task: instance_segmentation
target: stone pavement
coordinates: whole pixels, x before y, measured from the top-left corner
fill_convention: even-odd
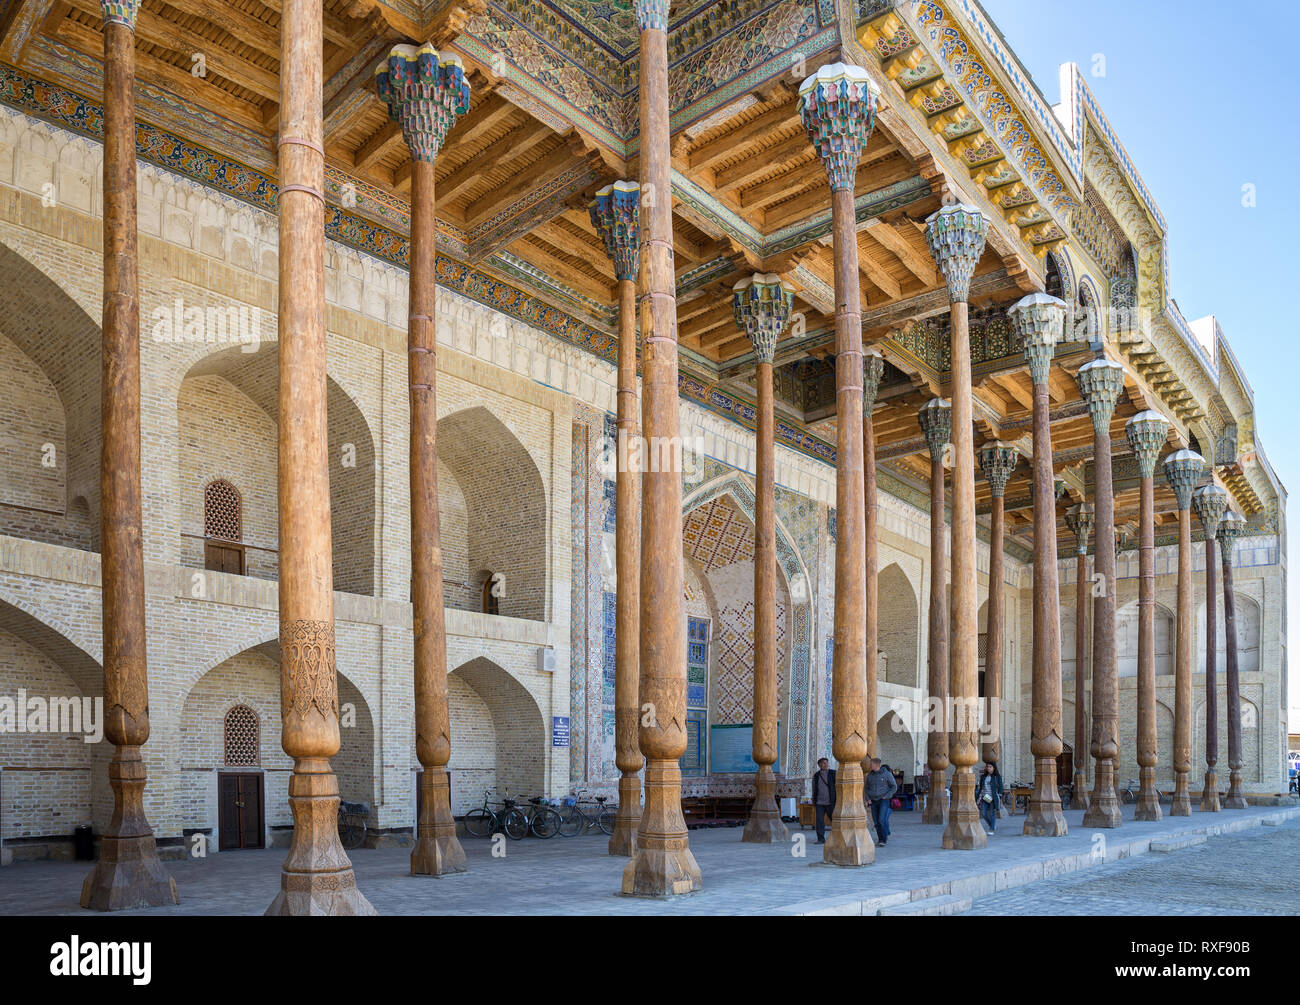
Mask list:
[[[981,914],[1007,912],[1025,913],[1026,890],[1005,897],[1004,891],[1083,870],[1071,879],[1084,883],[1096,877],[1098,898],[1116,896],[1129,886],[1125,879],[1111,880],[1110,864],[1139,855],[1141,863],[1170,856],[1150,852],[1152,841],[1171,847],[1224,831],[1236,845],[1271,848],[1291,842],[1285,862],[1295,858],[1300,807],[1261,807],[1145,823],[1135,823],[1127,806],[1125,826],[1110,832],[1082,830],[1080,811],[1066,812],[1072,833],[1060,839],[1022,837],[1022,816],[1004,818],[984,851],[942,851],[939,827],[920,824],[920,813],[894,812],[894,834],[871,867],[849,870],[822,865],[812,831],[803,831],[806,856],[799,857],[799,841],[785,846],[742,845],[740,828],[692,830],[690,842],[703,872],[704,890],[673,902],[627,898],[618,894],[624,860],[608,857],[604,835],[505,842],[505,857],[493,858],[489,840],[464,838],[471,872],[439,880],[409,876],[409,853],[402,848],[353,851],[359,886],[381,914],[431,914],[684,915],[956,913],[976,907]],[[277,890],[284,849],[228,852],[168,863],[182,897],[179,906],[150,910],[148,914],[262,914]],[[76,914],[86,862],[19,863],[0,870],[0,914]],[[1181,882],[1204,885],[1202,892],[1186,894],[1204,907],[1232,893],[1217,882],[1212,888],[1192,868]],[[1055,885],[1042,902],[1046,914],[1065,895]],[[1204,851],[1174,853],[1211,864],[1220,856]],[[1281,909],[1274,893],[1258,898],[1258,905]],[[1286,823],[1279,829],[1260,827],[1264,818]],[[1224,907],[1247,909],[1240,897]],[[1300,911],[1296,896],[1289,897],[1291,908]]]
[[[1125,859],[1041,882],[1025,888],[976,899],[967,914],[978,916],[1003,915],[1159,916],[1300,915],[1300,873],[1294,866],[1300,851],[1300,819],[1293,818],[1277,826],[1224,835],[1165,854],[1156,853]]]

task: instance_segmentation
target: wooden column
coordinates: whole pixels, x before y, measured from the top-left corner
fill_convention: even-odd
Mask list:
[[[772,767],[777,757],[778,704],[777,661],[774,436],[774,408],[772,372],[775,344],[788,323],[793,305],[793,290],[775,274],[756,274],[736,284],[733,290],[733,310],[737,326],[749,336],[757,361],[757,400],[754,580],[754,655],[752,757],[757,766],[754,799],[741,841],[753,843],[785,842],[789,833],[780,817],[776,801],[776,782]]]
[[[340,747],[332,590],[332,562],[326,408],[322,82],[322,6],[309,0],[283,0],[281,20],[279,175],[279,326],[278,487],[282,745],[295,764],[287,788],[295,828],[281,875],[281,889],[268,909],[269,915],[374,914],[373,909],[357,888],[351,864],[340,843],[337,829],[338,783],[329,761]]]
[[[620,299],[617,393],[616,542],[615,750],[616,764],[620,771],[618,807],[608,847],[609,854],[630,857],[636,852],[636,835],[641,817],[641,770],[644,760],[638,744],[639,708],[640,538],[638,520],[639,465],[629,462],[637,443],[637,398],[636,375],[637,353],[636,280],[640,253],[639,184],[621,180],[598,191],[588,213],[614,265]]]
[[[863,69],[842,63],[824,65],[800,85],[799,104],[802,123],[827,172],[831,197],[836,307],[837,468],[834,651],[832,682],[833,753],[837,761],[837,797],[831,833],[823,847],[823,861],[840,866],[863,866],[875,861],[863,795],[862,763],[868,748],[865,700],[867,657],[865,649],[865,525],[861,301],[854,193],[857,165],[872,130],[880,94]]]
[[[1115,766],[1119,753],[1115,582],[1116,551],[1110,422],[1124,381],[1123,366],[1102,357],[1081,367],[1076,378],[1080,391],[1087,403],[1094,430],[1094,572],[1098,579],[1099,591],[1093,600],[1092,710],[1091,753],[1094,760],[1094,786],[1082,824],[1086,828],[1117,828],[1123,821],[1115,786]]]
[[[1216,602],[1216,551],[1215,540],[1218,526],[1228,504],[1228,493],[1222,488],[1212,482],[1195,490],[1192,500],[1193,508],[1202,526],[1205,546],[1206,576],[1206,655],[1205,678],[1205,749],[1206,771],[1198,809],[1205,812],[1217,812],[1221,809],[1217,782],[1218,738],[1217,647]]]
[[[1194,640],[1191,526],[1190,502],[1194,488],[1204,472],[1204,459],[1191,450],[1178,450],[1165,459],[1165,476],[1175,493],[1178,509],[1178,572],[1175,662],[1175,695],[1173,757],[1175,784],[1169,816],[1189,816],[1191,812],[1189,781],[1191,762],[1192,675],[1194,668]]]
[[[946,400],[935,398],[922,405],[918,412],[918,420],[928,445],[931,461],[930,494],[930,583],[928,613],[928,665],[927,682],[928,702],[927,763],[931,771],[929,789],[922,817],[922,823],[947,825],[948,801],[945,783],[949,763],[947,726],[948,670],[948,630],[947,535],[945,507],[945,457],[950,448],[951,426],[951,406]]]
[[[978,455],[981,468],[990,487],[992,502],[989,545],[990,550],[985,672],[985,692],[988,732],[981,746],[981,759],[996,766],[1000,760],[1001,699],[1005,624],[1004,544],[1005,532],[1004,499],[1005,487],[1018,462],[1019,456],[1012,445],[994,441],[982,446]]]
[[[975,539],[975,511],[973,422],[968,315],[969,283],[984,249],[988,223],[976,207],[956,204],[943,207],[928,218],[926,234],[931,254],[947,282],[950,300],[951,334],[952,483],[951,559],[952,563],[952,603],[949,654],[949,688],[952,716],[949,725],[949,757],[954,767],[951,804],[942,841],[943,848],[970,850],[987,846],[987,837],[976,806],[974,765],[979,761],[978,634],[978,598]]]
[[[870,770],[870,760],[879,753],[878,721],[879,639],[878,508],[876,466],[876,444],[873,413],[885,362],[879,351],[872,347],[864,349],[863,364],[863,418],[865,577],[864,586],[864,647],[866,662],[864,697],[867,753],[862,762],[864,774]]]
[[[142,802],[148,774],[140,751],[150,734],[147,670],[141,471],[141,409],[138,284],[134,31],[138,0],[102,3],[104,26],[104,162],[101,498],[101,561],[105,736],[115,746],[107,773],[113,796],[113,816],[101,839],[99,861],[82,883],[81,906],[102,911],[152,907],[179,902],[174,881],[162,866]]]
[[[1167,439],[1169,422],[1157,412],[1149,410],[1137,414],[1126,423],[1126,437],[1137,459],[1140,481],[1139,543],[1139,599],[1136,746],[1140,785],[1135,814],[1136,821],[1157,821],[1163,816],[1155,781],[1159,750],[1156,713],[1154,617],[1155,593],[1154,549],[1154,472],[1159,455]]]
[[[1028,361],[1033,388],[1033,565],[1031,751],[1035,764],[1034,784],[1022,832],[1030,836],[1065,836],[1068,832],[1057,785],[1056,759],[1063,750],[1061,696],[1059,581],[1058,577],[1054,466],[1050,425],[1049,374],[1055,347],[1061,338],[1066,305],[1060,299],[1036,292],[1020,300],[1009,311]]]
[[[1074,707],[1073,738],[1074,742],[1074,760],[1072,809],[1086,811],[1089,806],[1085,749],[1088,743],[1088,721],[1086,711],[1086,657],[1088,617],[1090,598],[1087,555],[1089,538],[1094,524],[1094,504],[1084,502],[1071,507],[1066,513],[1066,524],[1076,536],[1076,600]]]
[[[1245,520],[1233,510],[1227,510],[1220,522],[1217,533],[1221,553],[1224,603],[1225,638],[1225,686],[1227,694],[1227,733],[1229,785],[1223,804],[1225,809],[1246,809],[1248,805],[1242,783],[1241,703],[1233,576],[1233,562],[1236,540],[1245,530]]]
[[[470,93],[460,61],[429,46],[397,45],[376,71],[377,92],[401,129],[411,157],[411,203],[408,342],[412,580],[416,752],[422,768],[417,842],[411,856],[411,874],[437,876],[466,871],[467,866],[450,807],[450,787],[447,769],[451,748],[446,659],[446,642],[437,471],[436,347],[435,315],[436,275],[435,163],[446,133],[469,107]]]
[[[681,449],[678,412],[678,364],[672,222],[667,36],[669,0],[634,0],[640,32],[640,135],[641,197],[644,210],[641,271],[641,323],[643,354],[643,431],[651,456],[643,466],[642,493],[640,616],[640,748],[645,757],[645,804],[638,830],[634,855],[623,871],[622,890],[626,895],[663,896],[688,893],[701,887],[702,875],[691,851],[681,804],[680,758],[686,749],[686,648],[683,588]]]

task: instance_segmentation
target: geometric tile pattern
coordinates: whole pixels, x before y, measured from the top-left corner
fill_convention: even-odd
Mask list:
[[[686,553],[708,573],[742,560],[752,562],[754,541],[752,525],[724,496],[692,511],[682,531]]]
[[[714,686],[715,703],[713,721],[717,724],[747,724],[753,722],[754,622],[754,606],[752,601],[746,601],[741,605],[723,607],[719,612],[720,624]],[[777,690],[779,695],[784,685],[787,626],[785,603],[779,598],[776,605],[777,629]]]

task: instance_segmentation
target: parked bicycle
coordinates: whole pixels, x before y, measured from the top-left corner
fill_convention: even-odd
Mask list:
[[[513,840],[521,840],[529,833],[530,822],[526,814],[518,807],[517,802],[509,797],[507,790],[499,807],[494,808],[491,803],[491,789],[486,789],[484,795],[484,803],[482,807],[471,810],[465,814],[463,820],[467,833],[475,837],[487,837],[497,833],[504,833]]]
[[[1140,780],[1130,777],[1120,794],[1121,801],[1125,804],[1131,804],[1137,801],[1140,790]],[[1172,802],[1172,793],[1156,789],[1158,802]]]
[[[605,805],[608,797],[600,796],[594,797],[594,805],[588,803],[585,809],[582,800],[584,789],[565,799],[561,812],[560,834],[567,837],[581,835],[594,826],[599,828],[605,835],[613,834],[615,812]]]
[[[545,839],[550,838],[561,832],[563,821],[562,815],[553,807],[545,797],[533,797],[528,800],[529,805],[523,809],[528,822],[530,832],[536,837]]]
[[[368,804],[345,802],[339,803],[338,820],[338,827],[340,842],[345,850],[353,850],[362,846],[365,839],[370,808]]]

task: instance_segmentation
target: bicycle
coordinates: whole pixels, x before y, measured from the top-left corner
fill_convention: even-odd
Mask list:
[[[338,829],[340,842],[345,850],[355,850],[364,844],[367,827],[366,821],[370,811],[369,805],[364,803],[353,803],[340,801],[338,816]]]
[[[1120,793],[1121,802],[1125,804],[1131,804],[1136,802],[1140,793],[1140,783],[1138,779],[1130,778]],[[1157,801],[1172,803],[1172,792],[1166,792],[1156,789]]]
[[[482,807],[470,810],[462,819],[468,834],[475,837],[485,837],[502,832],[512,839],[521,841],[527,834],[530,827],[528,818],[517,806],[516,801],[510,798],[507,791],[502,801],[499,811],[492,808],[490,800],[491,789],[486,789],[484,795],[484,803]]]
[[[560,814],[561,818],[560,832],[563,837],[575,836],[585,833],[590,827],[597,826],[605,835],[612,835],[614,828],[615,812],[605,805],[608,797],[600,796],[594,797],[595,806],[589,815],[583,808],[580,802],[583,792],[579,792],[565,799],[563,809]]]
[[[533,797],[529,799],[529,808],[524,810],[525,816],[528,821],[530,832],[536,837],[546,839],[550,838],[561,832],[562,824],[562,815],[550,805],[548,800],[544,797]]]
[[[1061,802],[1062,810],[1069,810],[1073,799],[1074,787],[1072,783],[1058,785],[1058,794]]]

